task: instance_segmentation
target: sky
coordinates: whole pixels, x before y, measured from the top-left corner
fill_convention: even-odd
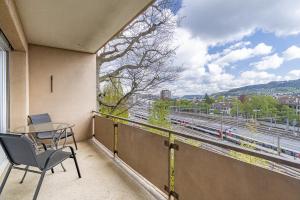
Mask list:
[[[170,89],[175,96],[179,96],[191,94],[208,94],[248,85],[264,83],[272,81],[292,80],[300,78],[300,0],[248,0],[244,1],[238,0],[175,0],[176,3],[172,10],[176,15],[182,19],[175,31],[175,35],[173,43],[178,47],[176,51],[176,57],[174,65],[182,66],[183,70],[179,77],[174,83],[169,84],[165,87]]]

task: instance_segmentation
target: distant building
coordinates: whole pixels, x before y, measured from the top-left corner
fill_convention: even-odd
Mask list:
[[[247,96],[245,95],[241,95],[237,98],[243,103],[247,100]]]
[[[217,103],[213,103],[211,108],[214,110],[218,110],[219,112],[223,112],[223,114],[228,115],[230,115],[232,107],[232,104],[229,102],[219,102]]]
[[[169,90],[162,90],[160,94],[160,98],[165,100],[166,99],[171,99],[171,91]]]
[[[292,108],[296,110],[296,112],[300,114],[300,97],[298,96],[293,96],[287,95],[285,96],[281,96],[277,97],[278,101],[282,104],[287,105]]]

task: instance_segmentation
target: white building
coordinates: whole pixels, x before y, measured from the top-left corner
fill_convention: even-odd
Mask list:
[[[162,90],[160,94],[160,98],[163,99],[171,99],[171,91],[169,90]]]

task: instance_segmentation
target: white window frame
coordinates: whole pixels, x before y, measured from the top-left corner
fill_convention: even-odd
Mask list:
[[[6,38],[0,29],[0,120],[0,132],[6,132],[8,127],[9,127],[9,78],[9,69],[8,56],[9,52],[11,49],[9,44]],[[1,175],[7,166],[8,162],[3,151],[0,146],[0,175]]]

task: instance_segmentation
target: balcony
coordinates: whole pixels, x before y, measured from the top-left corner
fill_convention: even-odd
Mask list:
[[[147,184],[163,196],[178,199],[222,199],[226,200],[241,199],[259,199],[257,200],[276,199],[299,199],[300,191],[299,193],[300,184],[299,175],[284,173],[277,169],[288,168],[296,171],[300,166],[299,162],[272,155],[250,150],[221,142],[184,135],[179,132],[169,130],[138,122],[107,115],[102,115],[95,113],[93,120],[93,125],[94,139],[102,145],[107,152],[113,156],[115,160],[120,160],[126,164],[134,173],[146,180]],[[207,145],[233,151],[242,153],[263,160],[265,166],[258,166],[244,162],[208,149]]]
[[[168,199],[186,199],[190,200],[197,199],[220,199],[229,200],[238,199],[277,200],[286,199],[293,200],[299,199],[299,193],[300,183],[299,176],[292,177],[291,175],[280,172],[274,166],[284,166],[290,169],[300,168],[300,163],[295,161],[246,149],[216,141],[184,135],[178,132],[161,128],[146,124],[112,116],[95,113],[92,119],[94,137],[90,140],[79,143],[78,158],[83,178],[78,180],[72,160],[65,161],[66,173],[59,166],[55,168],[55,174],[48,173],[41,190],[39,199],[47,200],[62,199],[89,199]],[[23,184],[19,184],[23,171],[14,171],[8,181],[1,198],[6,200],[31,199],[39,176],[31,173],[27,176]],[[208,149],[207,145],[218,147],[258,157],[269,163],[273,167],[253,165]]]
[[[144,199],[151,200],[155,198],[142,187],[131,177],[120,168],[111,158],[90,142],[79,142],[78,159],[83,177],[82,179],[78,179],[76,175],[76,170],[72,161],[73,160],[65,160],[64,165],[68,171],[64,172],[61,167],[56,167],[54,175],[48,172],[39,195],[39,199],[48,200],[66,199],[73,200],[112,199],[130,199],[135,200]],[[23,184],[19,183],[24,172],[18,170],[14,170],[9,178],[0,200],[31,200],[40,175],[29,172]]]
[[[285,159],[281,157],[246,149],[219,141],[183,135],[182,133],[112,116],[95,113],[91,116],[91,111],[96,109],[96,54],[98,49],[148,6],[153,0],[129,0],[117,1],[105,0],[93,1],[89,4],[80,0],[59,2],[45,1],[0,0],[0,29],[9,44],[6,50],[8,62],[8,80],[0,80],[7,83],[9,91],[3,93],[3,105],[8,105],[9,113],[0,113],[10,119],[0,119],[3,124],[9,122],[10,128],[25,125],[28,114],[49,113],[55,122],[66,122],[75,124],[74,130],[76,138],[79,142],[78,160],[82,173],[82,179],[78,179],[71,161],[64,162],[68,172],[63,172],[60,167],[55,167],[55,174],[48,173],[39,194],[39,199],[45,200],[70,199],[76,200],[119,199],[134,199],[227,200],[300,200],[300,187],[299,172],[291,174],[284,173],[278,168],[283,167],[290,170],[300,169],[300,163],[295,160]],[[18,184],[23,173],[14,170],[0,198],[4,200],[31,200],[39,177],[34,174],[28,174],[23,184]],[[241,153],[260,159],[268,165],[258,166],[247,163],[215,150],[220,149]]]

